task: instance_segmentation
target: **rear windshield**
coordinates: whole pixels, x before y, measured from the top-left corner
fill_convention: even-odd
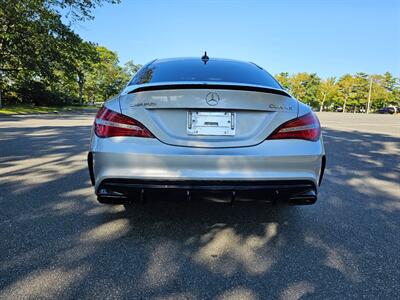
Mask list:
[[[147,83],[192,81],[211,82],[225,82],[260,85],[280,89],[282,88],[277,81],[267,72],[259,67],[251,63],[225,60],[212,60],[212,57],[206,64],[200,59],[190,59],[162,61],[156,61],[141,68],[138,73],[134,76],[129,85],[143,84]]]

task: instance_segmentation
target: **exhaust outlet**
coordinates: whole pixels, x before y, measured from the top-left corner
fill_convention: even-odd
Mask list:
[[[315,203],[317,199],[317,196],[315,191],[311,190],[310,191],[292,196],[289,200],[289,205],[310,205]]]
[[[106,189],[102,189],[98,191],[97,199],[98,201],[103,204],[123,204],[127,203],[128,199],[124,194],[114,191],[107,191]]]

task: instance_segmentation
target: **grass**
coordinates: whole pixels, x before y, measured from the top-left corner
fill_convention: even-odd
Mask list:
[[[57,106],[43,106],[21,105],[16,105],[14,106],[7,106],[0,109],[0,114],[10,115],[25,114],[35,114],[58,113],[63,112],[74,111],[84,109],[92,109],[97,107],[98,106],[86,105],[79,105]]]

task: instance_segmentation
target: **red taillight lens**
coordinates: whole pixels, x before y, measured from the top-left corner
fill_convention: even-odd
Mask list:
[[[310,111],[310,113],[295,119],[290,120],[283,124],[274,131],[267,139],[300,139],[312,141],[315,141],[319,139],[321,132],[320,124],[318,119],[314,113]]]
[[[142,124],[136,120],[106,108],[107,107],[102,107],[97,113],[94,125],[94,129],[95,133],[98,137],[103,138],[118,136],[130,136],[152,138],[154,137],[152,133]]]

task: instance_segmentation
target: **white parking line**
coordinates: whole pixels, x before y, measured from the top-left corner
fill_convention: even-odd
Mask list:
[[[328,135],[324,133],[323,134],[323,138],[331,138],[339,140],[343,140],[353,142],[362,142],[362,140],[358,139],[349,139],[341,137],[334,136]]]
[[[359,134],[360,133],[371,134],[375,134],[388,135],[396,137],[400,137],[400,128],[398,133],[390,132],[385,132],[368,129],[362,130],[364,129],[357,129],[349,127],[336,126],[333,130],[337,131],[339,130],[343,130],[343,132],[350,133],[355,133]],[[331,128],[329,127],[323,127],[329,130]],[[398,127],[396,126],[395,126],[393,127]]]

